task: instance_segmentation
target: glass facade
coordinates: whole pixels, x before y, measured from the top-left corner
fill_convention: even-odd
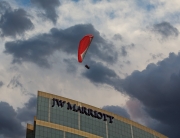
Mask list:
[[[108,134],[109,138],[111,137],[114,138],[132,138],[131,130],[131,126],[130,125],[116,119],[115,118],[112,124],[108,124],[108,132],[109,132]]]
[[[68,132],[64,132],[60,130],[55,129],[42,126],[37,125],[36,128],[36,132],[35,137],[40,138],[65,138],[63,137],[70,138],[85,138],[85,137],[77,135],[77,134],[70,133]]]
[[[156,132],[152,130],[155,133],[151,133],[138,127],[139,123],[137,126],[130,123],[125,122],[118,118],[123,118],[121,117],[117,117],[117,114],[116,116],[113,120],[112,124],[108,120],[102,119],[97,119],[97,116],[93,117],[89,114],[90,115],[85,114],[82,110],[79,105],[79,111],[73,111],[73,106],[72,108],[68,110],[68,105],[67,103],[69,99],[64,98],[62,98],[67,100],[63,104],[63,100],[58,103],[54,102],[57,103],[52,108],[53,102],[52,97],[54,97],[50,94],[44,93],[44,97],[42,92],[38,92],[37,105],[37,112],[35,122],[33,129],[33,131],[27,130],[27,134],[26,138],[94,138],[92,137],[101,138],[162,138],[158,136],[160,135],[164,138],[168,138],[165,136],[160,134],[156,135],[154,135],[158,133]],[[103,110],[99,109],[102,113],[103,113]],[[61,100],[61,97],[59,97],[59,100]],[[99,112],[99,116],[101,117]]]

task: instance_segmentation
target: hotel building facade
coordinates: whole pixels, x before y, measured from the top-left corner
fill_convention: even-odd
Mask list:
[[[168,137],[142,125],[130,120],[120,116],[104,110],[73,100],[69,99],[59,96],[44,92],[38,91],[37,102],[37,110],[36,115],[34,118],[34,124],[27,124],[26,138],[168,138]]]

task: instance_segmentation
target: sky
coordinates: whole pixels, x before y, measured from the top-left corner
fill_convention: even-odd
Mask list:
[[[0,0],[0,105],[0,138],[21,138],[25,137],[27,123],[33,123],[33,118],[36,114],[36,105],[37,91],[43,91],[62,96],[95,106],[122,116],[144,125],[161,133],[171,138],[176,138],[180,137],[180,106],[180,49],[179,45],[180,41],[179,33],[180,27],[180,0],[140,0],[136,1],[132,0],[40,0]],[[93,34],[94,38],[83,62],[78,64],[77,57],[78,44],[81,38],[87,34]],[[84,67],[87,63],[90,66],[89,70]]]

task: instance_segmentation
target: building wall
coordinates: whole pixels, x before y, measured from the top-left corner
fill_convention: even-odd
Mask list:
[[[167,137],[155,131],[127,119],[114,114],[95,107],[82,103],[62,97],[42,92],[38,92],[37,111],[36,121],[35,134],[35,138],[71,138],[82,138],[87,137],[91,138],[95,137],[100,138],[167,138]],[[78,106],[89,108],[95,111],[104,113],[105,114],[112,116],[114,116],[113,122],[109,124],[109,120],[105,121],[102,119],[92,118],[94,117],[70,110],[67,110],[67,102],[70,102],[72,105],[75,104]],[[55,105],[56,106],[52,107],[53,103],[53,98],[55,98],[66,102],[63,107]]]

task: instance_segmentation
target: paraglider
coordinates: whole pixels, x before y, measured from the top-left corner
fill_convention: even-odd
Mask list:
[[[85,56],[87,52],[92,40],[94,36],[90,34],[85,36],[81,39],[81,40],[79,44],[78,53],[78,60],[81,64],[82,63]],[[87,65],[84,66],[88,69],[89,69],[91,68]]]

